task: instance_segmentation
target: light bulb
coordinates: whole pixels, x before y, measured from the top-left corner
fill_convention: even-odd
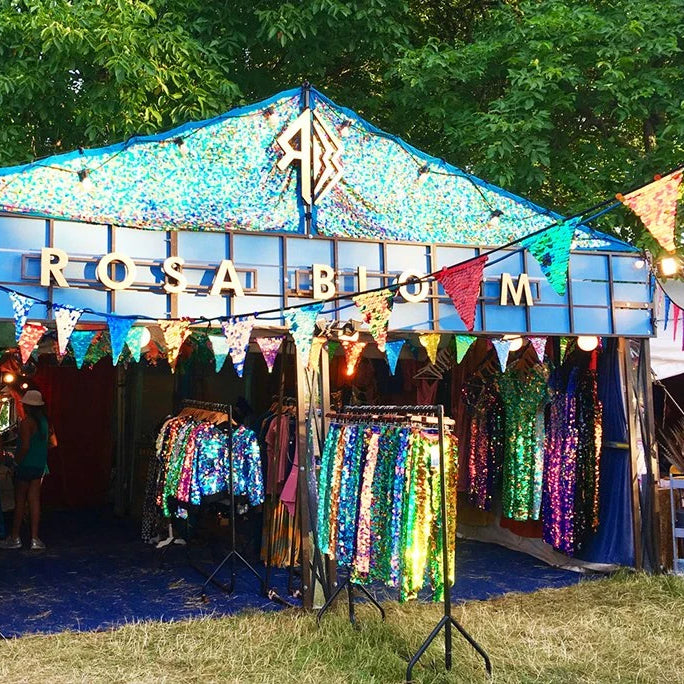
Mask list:
[[[662,276],[668,277],[676,274],[679,269],[679,265],[678,261],[675,257],[671,256],[667,256],[660,259],[659,264],[659,268]]]
[[[418,172],[417,182],[420,186],[426,181],[429,172],[429,168],[426,164],[420,168]]]
[[[341,125],[339,131],[339,133],[341,137],[345,137],[350,133],[351,129],[352,122],[349,120],[345,120]]]
[[[644,259],[638,259],[633,262],[634,263],[634,267],[638,270],[640,270],[644,268],[646,263]]]
[[[143,330],[140,343],[142,348],[146,347],[150,342],[151,340],[151,334],[149,328],[143,326]]]
[[[488,223],[488,227],[495,228],[499,226],[500,222],[500,218],[503,214],[503,212],[497,209],[496,209],[491,212],[491,215]]]
[[[6,384],[10,384],[14,382],[16,378],[15,377],[12,373],[5,373],[3,377],[3,382]]]
[[[511,342],[509,349],[510,352],[514,352],[518,351],[522,348],[524,341],[522,337],[518,335],[505,335],[503,339]]]
[[[21,389],[26,390],[28,389],[28,383],[25,382],[21,384]]]
[[[79,188],[87,192],[90,192],[94,190],[94,185],[90,177],[90,170],[86,169],[83,169],[78,172],[79,184]]]
[[[182,137],[178,137],[173,140],[174,144],[176,144],[179,152],[183,156],[187,156],[189,151],[184,139]]]
[[[579,336],[577,339],[577,346],[582,350],[588,352],[592,351],[598,347],[599,341],[598,337],[594,336]]]

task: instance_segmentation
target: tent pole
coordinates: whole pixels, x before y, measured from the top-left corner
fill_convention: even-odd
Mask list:
[[[630,473],[632,501],[635,568],[640,571],[643,567],[642,546],[642,540],[641,535],[642,529],[638,472],[637,416],[637,407],[634,389],[633,375],[631,355],[629,347],[629,340],[621,337],[618,341],[624,377],[624,391],[626,402],[626,410],[629,438],[630,460]]]

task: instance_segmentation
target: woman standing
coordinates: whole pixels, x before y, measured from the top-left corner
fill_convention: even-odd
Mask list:
[[[31,537],[30,549],[35,550],[44,550],[46,545],[37,537],[40,518],[40,493],[43,476],[48,473],[47,459],[49,436],[49,426],[42,394],[37,390],[28,390],[21,399],[25,410],[25,416],[20,424],[16,458],[17,466],[15,474],[15,509],[11,536],[0,542],[0,548],[9,549],[19,549],[22,545],[20,533],[27,501],[29,506]]]

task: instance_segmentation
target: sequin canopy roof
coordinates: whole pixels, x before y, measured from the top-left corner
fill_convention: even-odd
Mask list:
[[[277,139],[303,111],[304,91],[301,87],[205,121],[189,123],[159,135],[134,137],[124,143],[58,155],[20,166],[0,169],[0,211],[36,216],[156,230],[284,232],[294,234],[304,232],[305,224],[296,164],[280,169],[277,163],[285,154]],[[309,103],[321,123],[340,141],[340,179],[314,204],[312,230],[321,236],[457,244],[501,245],[555,222],[559,216],[414,148],[395,136],[384,133],[348,109],[339,106],[314,89],[309,89]],[[586,228],[586,246],[616,249],[629,248],[612,238]]]

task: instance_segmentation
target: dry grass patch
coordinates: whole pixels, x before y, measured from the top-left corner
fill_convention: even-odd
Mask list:
[[[413,604],[401,606],[389,603],[385,625],[368,606],[359,607],[360,632],[352,629],[341,604],[339,612],[326,616],[320,631],[313,616],[292,611],[273,614],[247,613],[232,617],[165,624],[149,623],[130,625],[111,632],[28,637],[1,644],[0,673],[1,682],[214,682],[305,683],[402,682],[407,659],[439,619],[439,606]],[[488,651],[494,666],[494,682],[593,683],[631,682],[684,684],[684,675],[671,665],[676,654],[681,654],[684,637],[684,579],[622,574],[612,579],[589,581],[568,588],[543,590],[530,594],[513,594],[496,600],[463,604],[453,609],[456,617]],[[481,662],[460,638],[455,638],[454,669],[449,675],[443,670],[441,645],[431,648],[415,671],[417,682],[486,682]]]

